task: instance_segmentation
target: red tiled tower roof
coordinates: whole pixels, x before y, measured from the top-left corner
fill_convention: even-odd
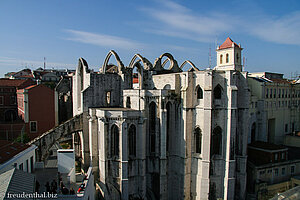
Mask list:
[[[233,47],[237,47],[240,48],[240,45],[237,44],[230,39],[232,38],[227,37],[227,38],[223,44],[221,45],[220,45],[218,49],[221,50],[219,49],[224,49]]]

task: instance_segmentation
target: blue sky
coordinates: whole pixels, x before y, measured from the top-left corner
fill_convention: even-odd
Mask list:
[[[241,43],[246,62],[245,70],[250,72],[265,71],[284,73],[286,77],[290,77],[291,73],[300,72],[299,56],[300,52],[300,4],[298,0],[247,1],[243,0],[227,1],[208,1],[166,0],[162,1],[156,0],[149,1],[133,0],[116,0],[112,1],[106,0],[85,1],[75,0],[51,0],[46,1],[34,0],[3,0],[0,6],[0,74],[2,78],[6,72],[20,70],[26,67],[35,69],[43,65],[43,58],[46,56],[47,68],[76,68],[79,56],[86,59],[90,68],[97,70],[101,67],[108,52],[112,49],[116,51],[125,65],[128,65],[135,53],[139,53],[152,62],[164,52],[170,52],[180,64],[185,60],[191,60],[198,68],[203,69],[209,67],[209,50],[211,48],[212,68],[215,64],[215,54],[216,44],[220,45],[229,35],[236,43]]]

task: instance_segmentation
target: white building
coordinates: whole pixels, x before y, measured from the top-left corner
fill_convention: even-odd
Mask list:
[[[278,144],[283,144],[286,135],[300,131],[300,84],[295,81],[284,79],[282,74],[266,72],[262,72],[258,73],[253,73],[249,74],[248,82],[251,92],[250,115],[250,132],[248,140],[248,143],[255,141],[263,141]]]
[[[0,173],[2,173],[13,168],[20,169],[18,170],[22,170],[25,172],[31,173],[34,171],[36,159],[35,154],[35,149],[38,148],[34,145],[28,145],[20,143],[12,142],[10,141],[0,140]]]

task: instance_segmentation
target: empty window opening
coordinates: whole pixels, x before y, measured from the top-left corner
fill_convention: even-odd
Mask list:
[[[222,143],[222,130],[218,125],[213,131],[212,137],[211,154],[212,155],[221,155]]]
[[[197,99],[203,99],[203,92],[200,86],[197,86],[196,92],[197,94]]]
[[[150,152],[155,152],[156,140],[156,104],[153,102],[151,102],[149,106],[149,126],[150,142]]]
[[[222,95],[222,87],[218,84],[214,89],[214,98],[217,99],[221,99]]]
[[[131,108],[131,102],[130,97],[127,97],[126,100],[126,108]]]
[[[135,125],[132,124],[129,128],[128,133],[128,139],[129,141],[128,140],[129,152],[129,156],[136,156],[136,129]]]
[[[115,125],[114,124],[111,128],[111,155],[114,156],[119,156],[119,130],[117,126]]]
[[[195,143],[194,147],[194,151],[197,153],[201,153],[202,143],[202,134],[200,129],[199,127],[195,129],[194,134],[194,145]]]

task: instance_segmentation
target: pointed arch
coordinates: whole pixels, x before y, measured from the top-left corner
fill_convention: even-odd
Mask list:
[[[135,54],[131,60],[129,66],[129,68],[134,68],[135,64],[136,63],[142,61],[144,67],[142,67],[146,70],[151,70],[153,67],[149,60],[139,54]],[[140,59],[136,61],[137,58],[138,58]]]
[[[202,148],[202,132],[200,128],[198,127],[196,127],[194,131],[194,152],[197,153],[201,153],[202,151],[201,152]]]
[[[213,131],[212,133],[211,142],[211,156],[214,155],[221,155],[222,153],[222,130],[220,126],[216,126]]]
[[[106,72],[107,69],[108,63],[112,55],[114,56],[117,62],[118,68],[118,73],[122,73],[121,72],[124,68],[124,66],[119,56],[118,55],[114,50],[110,50],[105,59],[104,63],[102,67],[103,73],[107,73]]]
[[[132,123],[129,127],[128,132],[128,155],[130,156],[134,156],[135,158],[136,154],[136,126],[133,124]]]
[[[195,89],[197,99],[203,99],[203,91],[201,87],[199,86],[201,85],[197,85]]]
[[[139,54],[135,54],[133,58],[132,58],[128,68],[131,68],[132,70],[132,79],[133,77],[133,69],[136,67],[138,71],[138,77],[139,89],[143,89],[144,73],[144,69],[148,70],[152,68],[152,64],[145,58],[143,57]],[[143,65],[140,64],[141,60],[143,64]]]
[[[111,155],[110,153],[110,155],[114,157],[119,157],[119,130],[118,126],[114,124],[114,125],[111,126],[110,145],[111,143],[110,150]]]
[[[171,128],[172,121],[171,119],[172,113],[171,109],[172,111],[172,103],[170,102],[169,101],[166,105],[166,118],[167,116],[166,120],[167,124],[166,122],[166,151],[169,152],[170,148],[170,144]]]
[[[149,105],[149,131],[148,129],[149,135],[149,146],[150,152],[155,152],[156,146],[156,122],[157,108],[156,103],[152,101]]]
[[[186,60],[180,65],[180,69],[184,69],[182,68],[187,64],[188,64],[196,71],[200,71],[190,60]]]
[[[214,99],[221,99],[222,97],[223,88],[218,84],[217,85],[214,89],[213,92],[214,95]]]
[[[85,59],[81,58],[79,58],[78,66],[76,70],[76,75],[77,93],[76,98],[77,96],[77,108],[80,109],[82,105],[81,101],[81,92],[84,88],[84,78],[86,73],[89,73],[88,65]]]

